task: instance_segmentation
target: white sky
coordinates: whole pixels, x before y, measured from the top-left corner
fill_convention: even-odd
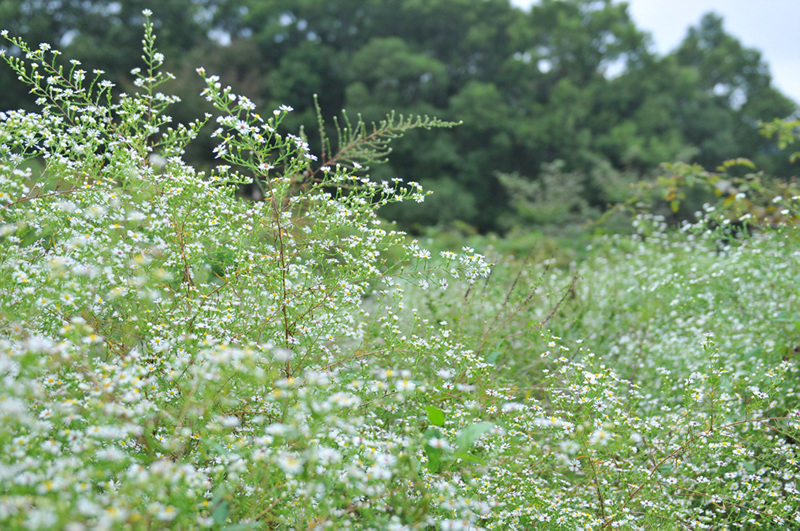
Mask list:
[[[758,49],[769,66],[776,87],[800,105],[800,0],[628,0],[629,11],[638,28],[651,33],[655,50],[662,55],[674,49],[685,35],[688,27],[698,23],[703,14],[712,10],[723,17],[725,31],[735,36],[747,47]],[[513,4],[526,9],[534,0],[512,0]]]

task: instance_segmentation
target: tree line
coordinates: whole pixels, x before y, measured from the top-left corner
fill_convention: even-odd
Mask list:
[[[758,135],[758,123],[795,114],[799,107],[773,86],[770,72],[759,51],[746,47],[726,31],[721,17],[709,13],[691,28],[676,49],[663,57],[654,52],[650,36],[633,23],[626,3],[613,0],[540,0],[527,11],[512,6],[508,0],[177,0],[157,4],[148,0],[113,2],[94,0],[10,0],[0,3],[0,19],[5,29],[33,43],[46,42],[93,68],[103,69],[121,92],[136,90],[123,81],[140,62],[142,9],[152,9],[160,47],[175,78],[169,90],[183,97],[175,119],[207,110],[194,69],[200,65],[254,100],[265,113],[284,104],[294,108],[286,129],[305,128],[312,146],[316,139],[315,93],[327,121],[345,110],[368,121],[382,119],[390,109],[403,114],[426,114],[464,123],[450,132],[413,131],[398,142],[386,165],[371,167],[372,177],[418,181],[436,193],[422,206],[387,212],[409,227],[464,222],[480,231],[503,230],[522,222],[545,223],[619,200],[628,182],[653,175],[662,161],[696,162],[711,167],[732,157],[745,157],[774,176],[789,177],[794,170],[769,140]],[[26,108],[32,103],[26,89],[5,69],[0,70],[1,108]],[[212,140],[189,154],[199,165],[212,157]],[[541,198],[538,205],[518,200],[520,194]]]

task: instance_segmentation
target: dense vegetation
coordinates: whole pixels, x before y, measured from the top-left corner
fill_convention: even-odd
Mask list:
[[[661,58],[653,52],[645,34],[633,24],[624,3],[608,0],[541,0],[526,13],[503,0],[174,0],[157,5],[154,22],[159,31],[160,45],[178,79],[167,88],[185,101],[173,113],[185,122],[212,110],[195,97],[202,88],[193,71],[200,64],[265,108],[291,105],[296,111],[285,119],[293,131],[317,129],[312,95],[316,94],[329,122],[342,108],[369,121],[382,118],[387,110],[464,122],[448,135],[412,131],[396,144],[388,165],[372,169],[378,179],[398,177],[419,182],[436,193],[419,207],[386,207],[382,213],[415,230],[434,224],[463,226],[457,219],[482,232],[505,231],[516,226],[562,226],[599,216],[608,205],[624,199],[629,183],[653,177],[662,161],[680,161],[712,167],[729,158],[746,157],[773,176],[789,177],[790,165],[757,132],[757,122],[789,117],[798,107],[772,87],[769,71],[757,50],[748,49],[724,30],[721,18],[708,14],[693,28],[675,51]],[[67,56],[105,70],[120,91],[132,90],[127,77],[139,54],[142,7],[153,7],[150,0],[111,2],[92,0],[8,0],[0,4],[0,19],[8,30],[32,43],[47,42],[62,49]],[[10,71],[0,71],[3,108],[34,107]],[[519,188],[528,186],[562,213],[554,219],[513,202]],[[212,160],[212,141],[206,139],[189,148],[188,161],[206,169]],[[702,204],[703,198],[679,216],[684,217]]]
[[[167,80],[146,11],[143,63],[125,95],[115,96],[113,84],[77,62],[61,63],[47,44],[30,50],[19,38],[11,41],[24,53],[4,58],[38,97],[39,112],[10,111],[0,114],[0,523],[2,529],[292,529],[639,528],[732,529],[800,524],[798,371],[800,263],[798,226],[800,194],[792,184],[674,164],[673,176],[641,189],[681,202],[687,185],[718,186],[723,179],[737,190],[674,231],[657,214],[638,215],[633,236],[596,236],[580,261],[568,267],[494,251],[492,239],[476,239],[489,259],[468,246],[455,250],[411,239],[379,219],[376,209],[425,200],[417,183],[359,177],[352,170],[371,162],[399,134],[452,124],[433,119],[388,117],[371,130],[358,121],[329,140],[320,126],[317,156],[289,127],[291,106],[262,110],[202,68],[203,94],[218,112],[214,151],[224,163],[200,172],[182,158],[209,116],[182,125],[166,113],[175,98],[159,91]],[[255,174],[263,201],[242,201],[234,193]],[[768,127],[785,145],[796,141],[797,124],[774,122]]]

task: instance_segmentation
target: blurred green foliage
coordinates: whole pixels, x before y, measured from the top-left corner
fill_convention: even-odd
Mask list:
[[[386,165],[370,169],[374,177],[419,181],[435,195],[418,208],[386,209],[382,214],[419,233],[427,226],[470,226],[480,232],[535,228],[560,231],[593,220],[609,205],[633,197],[631,182],[655,179],[662,161],[678,161],[712,167],[731,157],[747,157],[760,171],[788,179],[795,169],[772,141],[758,134],[758,123],[790,117],[799,108],[773,86],[769,69],[757,50],[749,49],[725,31],[722,18],[709,13],[690,29],[677,50],[663,57],[653,52],[649,36],[633,23],[626,4],[612,0],[541,0],[525,12],[504,0],[197,0],[103,2],[96,0],[6,0],[0,3],[0,19],[5,28],[31,42],[47,42],[92,65],[98,65],[119,81],[118,91],[130,90],[123,80],[139,62],[141,10],[150,7],[159,37],[159,47],[172,62],[166,65],[177,75],[169,89],[183,98],[176,120],[210,110],[197,96],[202,87],[193,70],[199,63],[263,107],[288,104],[295,108],[286,129],[315,129],[314,94],[329,121],[343,109],[368,121],[381,119],[388,108],[404,114],[429,114],[464,123],[447,135],[415,131],[398,142]],[[30,96],[6,69],[0,72],[1,108],[31,107]],[[191,147],[188,157],[201,167],[211,156],[211,141]]]

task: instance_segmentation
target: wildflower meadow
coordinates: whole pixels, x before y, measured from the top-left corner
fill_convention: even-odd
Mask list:
[[[330,139],[320,118],[320,152],[312,153],[305,132],[284,130],[290,107],[263,110],[200,67],[204,97],[215,110],[191,123],[174,123],[167,112],[178,99],[159,90],[169,79],[148,17],[144,29],[142,66],[134,70],[130,93],[124,93],[89,66],[63,59],[47,43],[35,47],[2,33],[22,53],[2,57],[38,98],[39,112],[0,112],[0,529],[654,529],[766,529],[800,527],[800,372],[800,232],[800,197],[787,188],[767,204],[781,219],[748,229],[748,191],[736,196],[737,222],[711,203],[676,229],[652,212],[635,218],[635,234],[596,235],[582,258],[566,266],[497,251],[488,239],[451,249],[401,233],[377,215],[385,204],[424,201],[426,194],[416,182],[371,180],[364,171],[387,153],[389,142],[410,129],[456,126],[433,118],[392,116],[372,126],[342,117]],[[218,166],[202,170],[187,164],[182,153],[204,128],[213,130]],[[243,200],[235,194],[241,184],[259,185],[262,201]]]

